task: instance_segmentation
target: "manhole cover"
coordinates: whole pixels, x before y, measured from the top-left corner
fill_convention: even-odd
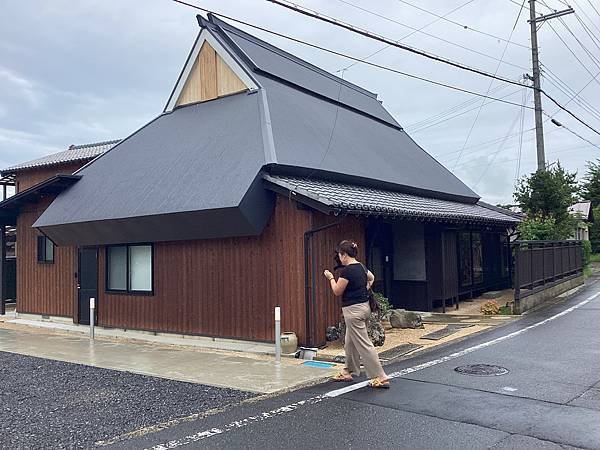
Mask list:
[[[480,376],[497,376],[506,374],[510,371],[503,367],[494,365],[482,364],[473,364],[475,365],[460,366],[455,368],[454,370],[459,373],[467,375]]]

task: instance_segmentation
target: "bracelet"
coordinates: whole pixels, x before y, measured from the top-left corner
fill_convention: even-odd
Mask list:
[[[329,278],[329,281],[331,281],[335,279],[336,278],[333,277]]]

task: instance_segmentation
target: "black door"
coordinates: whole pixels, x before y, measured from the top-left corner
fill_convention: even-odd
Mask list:
[[[96,312],[95,324],[97,321],[98,297],[98,248],[79,248],[78,292],[78,323],[83,324],[90,324],[90,298],[96,298],[95,310]]]

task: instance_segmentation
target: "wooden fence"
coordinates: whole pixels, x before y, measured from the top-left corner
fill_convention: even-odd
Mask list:
[[[515,300],[521,299],[562,282],[583,275],[583,255],[582,242],[577,240],[568,241],[517,241],[513,242],[514,260],[514,278]]]

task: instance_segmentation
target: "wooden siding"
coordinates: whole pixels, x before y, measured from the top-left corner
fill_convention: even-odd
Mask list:
[[[325,334],[327,326],[336,325],[342,320],[341,313],[341,299],[333,295],[329,284],[323,275],[325,269],[333,270],[335,263],[333,258],[337,244],[344,239],[352,239],[357,242],[359,250],[358,260],[365,262],[365,237],[366,223],[363,218],[353,217],[348,217],[341,219],[319,213],[313,212],[312,229],[331,223],[342,221],[339,225],[313,234],[313,247],[315,251],[314,259],[316,263],[313,272],[316,278],[315,282],[316,302],[315,309],[311,310],[314,325],[313,333],[315,337],[315,345],[325,344]],[[338,270],[335,277],[340,275]]]
[[[274,307],[278,305],[282,307],[282,331],[296,331],[301,341],[305,339],[305,318],[303,252],[303,233],[309,227],[310,213],[296,209],[296,202],[278,196],[276,210],[260,237],[154,243],[154,292],[152,296],[105,293],[105,248],[99,249],[100,272],[98,318],[100,325],[123,328],[139,329],[267,341],[274,341]]]
[[[68,163],[41,168],[34,168],[21,171],[17,173],[15,180],[17,184],[18,192],[22,191],[58,174],[71,174],[83,166],[88,161],[80,161],[72,163]]]
[[[178,106],[196,102],[210,100],[222,96],[242,91],[247,88],[239,78],[208,43],[204,42],[190,72],[179,97],[176,104]]]
[[[73,313],[73,305],[77,295],[76,282],[73,275],[76,270],[77,256],[75,247],[54,247],[54,263],[37,263],[37,237],[41,234],[31,226],[50,203],[53,198],[47,198],[32,206],[22,208],[17,220],[17,311],[23,313],[31,313],[71,317]]]

